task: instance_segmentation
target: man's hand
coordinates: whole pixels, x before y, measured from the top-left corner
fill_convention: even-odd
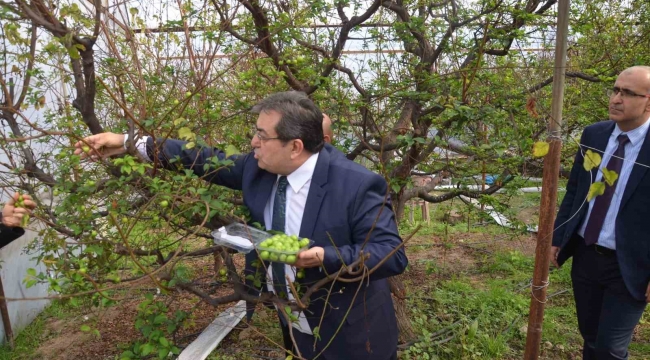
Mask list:
[[[107,132],[87,137],[75,144],[75,148],[74,155],[81,155],[81,159],[90,157],[91,159],[104,158],[114,155],[122,154],[126,152],[124,148],[124,136],[126,135]]]
[[[5,226],[10,227],[21,227],[23,217],[30,215],[32,210],[36,207],[36,204],[29,195],[22,195],[23,201],[23,207],[17,207],[16,204],[18,200],[21,195],[19,193],[15,193],[11,199],[7,202],[2,210],[2,222]]]
[[[646,292],[646,302],[649,303],[650,303],[650,284],[649,282]]]
[[[297,260],[293,266],[300,268],[309,268],[321,266],[324,258],[324,249],[321,247],[314,247],[302,252],[297,254]]]
[[[559,254],[560,248],[555,246],[552,246],[551,251],[551,262],[558,268],[560,267],[557,261],[558,256]]]

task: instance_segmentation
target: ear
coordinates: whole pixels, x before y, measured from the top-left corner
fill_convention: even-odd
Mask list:
[[[304,144],[301,139],[293,139],[292,142],[291,155],[291,159],[295,159],[299,157],[305,150],[304,148]]]
[[[324,139],[325,143],[330,143],[331,145],[331,139],[329,135],[324,135]]]

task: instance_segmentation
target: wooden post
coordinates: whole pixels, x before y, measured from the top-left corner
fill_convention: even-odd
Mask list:
[[[412,226],[414,223],[414,209],[416,205],[415,204],[412,200],[409,206],[410,210],[409,217],[409,221]]]
[[[4,329],[7,342],[12,350],[14,349],[14,338],[10,318],[8,311],[7,303],[1,278],[0,276],[0,312],[2,319]]]
[[[424,213],[427,214],[427,225],[431,225],[431,212],[429,209],[429,202],[425,200],[424,203]]]
[[[544,160],[543,180],[540,209],[539,226],[535,258],[535,265],[531,291],[531,299],[524,360],[535,360],[539,357],[545,304],[548,282],[548,277],[550,262],[550,252],[552,240],[557,198],[557,191],[560,163],[562,111],[566,65],[567,36],[570,0],[558,0],[558,17],[556,37],[555,67],[553,80],[551,116],[549,122],[549,134],[548,138],[550,149]]]
[[[481,192],[485,191],[486,187],[486,175],[487,177],[486,170],[486,162],[482,160],[482,177]],[[483,133],[485,142],[487,145],[487,132],[484,124],[481,122],[479,125],[479,127]],[[485,204],[481,203],[480,207],[481,211],[485,211]]]
[[[422,201],[421,208],[422,219],[423,223],[425,220],[429,226],[430,223],[429,210],[428,202],[423,200]]]

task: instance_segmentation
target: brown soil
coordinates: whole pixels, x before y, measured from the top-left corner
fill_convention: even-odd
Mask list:
[[[152,282],[138,284],[138,287],[126,295],[129,299],[121,301],[117,305],[104,309],[96,309],[80,315],[62,320],[53,318],[47,320],[45,333],[40,346],[35,352],[35,359],[56,360],[101,359],[111,359],[120,354],[129,347],[129,343],[140,339],[141,335],[134,325],[138,312],[137,306],[143,299],[143,293],[140,289],[154,287]],[[168,295],[157,295],[156,299],[165,302],[170,310],[168,315],[172,316],[176,310],[183,310],[191,313],[191,320],[188,326],[178,331],[175,338],[175,343],[184,347],[197,337],[199,333],[213,321],[217,314],[223,311],[231,305],[224,305],[216,308],[199,301],[197,297],[188,293]],[[211,276],[212,261],[210,257],[196,260],[189,265],[194,271],[197,278]],[[81,331],[80,328],[83,323],[99,331],[99,337],[94,334]],[[225,295],[230,291],[225,287],[217,290],[214,296]],[[235,262],[239,267],[243,267],[243,257],[236,257]]]
[[[120,354],[133,342],[140,338],[140,333],[134,328],[134,321],[137,314],[137,306],[142,300],[140,293],[137,289],[131,294],[132,298],[121,302],[115,306],[101,311],[97,310],[68,319],[49,319],[46,325],[46,333],[34,359],[70,360],[85,359],[113,359]],[[451,234],[446,241],[436,236],[416,236],[406,245],[411,269],[404,275],[407,286],[429,287],[436,283],[431,280],[448,278],[458,274],[472,275],[485,259],[498,252],[507,251],[518,251],[531,256],[535,253],[536,235],[513,235],[505,233],[496,235],[469,233]],[[281,339],[275,312],[259,305],[252,326],[248,328],[243,321],[220,345],[218,352],[226,359],[268,358],[273,359],[284,358],[283,352],[278,350]],[[226,305],[215,308],[198,301],[195,296],[185,293],[158,297],[167,301],[171,314],[177,309],[191,310],[193,320],[189,326],[179,331],[174,340],[181,347],[188,344],[222,311],[231,305]],[[212,272],[210,257],[192,262],[196,277],[210,276]],[[543,358],[570,359],[575,357],[575,349],[549,351],[545,348],[545,353],[554,353],[550,356],[543,354]],[[80,331],[82,323],[99,330],[100,337]],[[239,268],[243,267],[243,256],[235,258]],[[153,284],[139,284],[138,289],[151,288]],[[218,289],[217,294],[226,294],[228,289]]]

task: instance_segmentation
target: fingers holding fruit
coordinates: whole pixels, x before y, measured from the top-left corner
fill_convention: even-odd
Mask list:
[[[33,201],[31,196],[27,194],[23,194],[15,193],[13,198],[14,198],[16,206],[27,209],[30,211],[36,208],[36,203]]]
[[[324,254],[324,248],[320,247],[314,247],[298,254],[297,255],[297,259],[294,266],[301,268],[309,268],[321,266],[323,264]]]
[[[82,159],[87,158],[95,159],[109,157],[109,156],[121,154],[125,152],[124,145],[124,135],[111,133],[102,133],[94,135],[85,138],[74,145],[75,148],[74,155],[80,155]]]
[[[36,204],[29,195],[23,194],[15,193],[13,197],[8,201],[2,211],[2,221],[5,226],[12,227],[24,227],[28,224],[31,212],[36,206]]]

